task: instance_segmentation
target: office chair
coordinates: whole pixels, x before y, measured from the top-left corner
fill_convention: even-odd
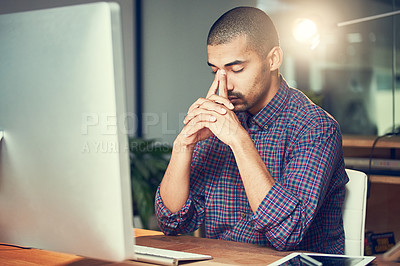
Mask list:
[[[349,255],[364,256],[364,240],[365,222],[366,212],[367,190],[367,175],[362,172],[354,170],[346,169],[346,172],[349,178],[349,181],[346,185],[346,194],[343,209],[343,222],[345,234],[345,255]]]

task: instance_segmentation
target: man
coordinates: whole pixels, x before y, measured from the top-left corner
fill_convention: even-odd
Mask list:
[[[163,232],[170,235],[192,232],[204,223],[206,237],[272,246],[279,250],[291,250],[296,249],[339,254],[344,251],[344,237],[342,217],[342,206],[345,194],[345,185],[348,180],[344,167],[340,129],[336,121],[298,90],[290,88],[279,73],[282,57],[277,31],[270,18],[258,8],[240,7],[229,11],[216,21],[210,30],[207,42],[208,62],[216,76],[205,98],[201,98],[192,104],[184,121],[185,125],[175,140],[169,165],[156,195],[156,211],[159,224]]]

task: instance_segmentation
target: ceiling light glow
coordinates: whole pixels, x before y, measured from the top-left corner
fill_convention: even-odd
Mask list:
[[[293,30],[293,35],[296,41],[300,42],[301,43],[309,45],[311,49],[313,49],[318,45],[320,40],[318,31],[317,26],[314,21],[313,21],[309,19],[303,19],[305,18],[296,20]]]

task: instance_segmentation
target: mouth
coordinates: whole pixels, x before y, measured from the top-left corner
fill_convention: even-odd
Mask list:
[[[236,97],[228,97],[229,101],[234,105],[236,105],[240,104],[241,100],[240,98]]]
[[[228,95],[228,98],[230,102],[234,105],[239,105],[243,103],[243,98],[241,94],[242,93],[236,92],[234,92],[230,91]]]

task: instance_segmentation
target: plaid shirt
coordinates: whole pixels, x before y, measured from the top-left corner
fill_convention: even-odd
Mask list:
[[[318,252],[342,254],[344,250],[344,234],[342,218],[342,207],[345,195],[345,185],[348,181],[343,160],[341,135],[338,123],[329,115],[313,103],[301,92],[288,86],[282,78],[280,90],[268,104],[257,114],[252,116],[247,112],[236,113],[239,119],[248,132],[275,182],[254,214],[251,210],[234,156],[230,148],[214,136],[197,144],[192,158],[190,192],[189,198],[181,210],[173,214],[164,206],[158,189],[156,196],[156,213],[160,227],[165,234],[172,235],[194,231],[204,223],[206,237],[271,246],[279,250],[289,250],[298,249]]]

